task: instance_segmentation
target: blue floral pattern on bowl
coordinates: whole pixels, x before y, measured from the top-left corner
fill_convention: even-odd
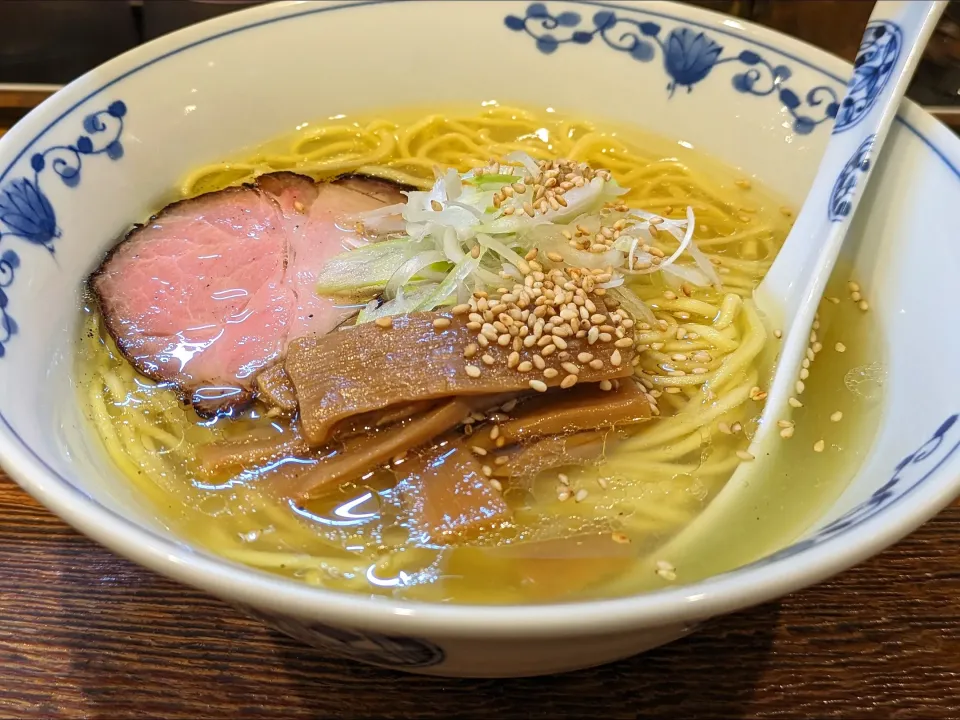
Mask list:
[[[852,208],[852,202],[860,176],[868,171],[870,164],[872,147],[876,136],[872,133],[858,147],[839,174],[831,192],[828,209],[828,216],[831,222],[839,222],[848,216]]]
[[[79,186],[84,158],[88,156],[105,155],[112,160],[123,158],[124,148],[120,141],[127,109],[124,102],[116,100],[103,110],[87,115],[82,122],[84,132],[73,144],[53,146],[30,156],[31,176],[22,176],[6,182],[0,189],[0,241],[10,237],[18,237],[30,244],[42,247],[54,254],[54,243],[61,235],[54,208],[42,186],[42,182],[49,169],[69,188]],[[19,254],[9,248],[0,253],[0,358],[6,353],[6,345],[18,331],[17,323],[8,311],[8,297],[5,290],[13,284],[20,262]]]
[[[732,86],[738,92],[763,98],[774,93],[793,118],[794,131],[803,134],[811,133],[818,125],[836,117],[839,109],[839,97],[831,86],[821,85],[799,94],[784,84],[794,75],[787,65],[773,63],[754,50],[744,50],[735,55],[723,56],[724,48],[706,33],[687,26],[678,25],[667,32],[658,22],[633,19],[605,9],[594,13],[591,26],[586,24],[578,12],[566,11],[553,15],[544,3],[536,2],[528,5],[524,16],[507,15],[504,22],[509,29],[525,33],[534,39],[538,50],[548,55],[564,44],[586,45],[599,38],[611,49],[626,53],[639,62],[649,62],[655,58],[659,48],[668,79],[666,88],[672,98],[678,88],[685,87],[688,93],[718,66],[734,62],[742,71],[732,75]],[[642,8],[630,12],[639,15],[645,14]]]
[[[893,22],[885,20],[868,23],[854,63],[854,73],[848,85],[847,93],[840,105],[834,128],[834,134],[846,131],[859,123],[874,105],[892,76],[903,48],[903,38],[901,28]]]
[[[960,449],[960,414],[953,414],[943,421],[929,439],[919,448],[905,457],[897,465],[891,478],[867,499],[809,537],[747,566],[759,567],[803,552],[833,538],[851,528],[862,524],[918,487]]]
[[[406,670],[431,667],[441,664],[446,658],[444,651],[436,645],[426,640],[408,637],[389,636],[373,632],[332,626],[315,622],[308,622],[264,612],[251,607],[237,605],[239,609],[284,633],[312,647],[352,660],[383,667]]]

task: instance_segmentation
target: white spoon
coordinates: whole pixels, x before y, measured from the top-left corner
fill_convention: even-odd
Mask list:
[[[657,552],[657,557],[668,558],[692,543],[709,536],[722,542],[723,525],[729,522],[731,510],[750,501],[750,491],[764,484],[763,474],[771,469],[781,439],[777,421],[791,417],[790,398],[797,394],[797,382],[817,308],[878,155],[926,45],[948,2],[944,1],[880,0],[875,6],[865,30],[855,68],[814,182],[791,230],[766,277],[755,290],[754,299],[769,328],[783,328],[783,342],[761,420],[748,452],[757,459],[741,463],[729,481],[698,517]]]

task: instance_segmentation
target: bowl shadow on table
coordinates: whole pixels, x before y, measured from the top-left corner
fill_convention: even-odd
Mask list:
[[[389,718],[583,718],[602,706],[604,718],[740,717],[768,660],[780,604],[771,604],[730,617],[714,619],[694,635],[646,654],[601,667],[554,676],[527,679],[469,680],[415,676],[369,667],[314,649],[246,617],[209,596],[129,566],[128,573],[91,598],[91,593],[62,595],[60,599],[61,627],[72,625],[67,682],[84,696],[75,698],[87,717],[117,720],[122,717],[162,716],[174,720],[182,717]],[[89,619],[89,629],[76,634],[77,618]],[[704,707],[716,714],[703,715]]]

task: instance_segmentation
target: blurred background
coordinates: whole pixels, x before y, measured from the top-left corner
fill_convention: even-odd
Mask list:
[[[112,57],[151,39],[191,24],[259,3],[261,0],[0,0],[0,127],[8,126],[56,88],[44,87],[63,84]],[[769,26],[804,40],[850,60],[854,59],[862,30],[874,4],[873,0],[693,0],[692,3]],[[942,19],[909,94],[952,126],[960,128],[960,2],[954,0]]]

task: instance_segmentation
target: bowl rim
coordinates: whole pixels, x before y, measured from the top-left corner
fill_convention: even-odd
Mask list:
[[[860,562],[903,537],[945,507],[960,490],[960,442],[933,469],[941,476],[919,483],[868,520],[813,547],[755,568],[749,565],[687,585],[624,597],[542,605],[452,605],[394,600],[313,587],[222,559],[161,535],[102,506],[62,476],[22,439],[5,415],[0,413],[0,456],[9,475],[32,496],[78,530],[117,553],[155,571],[228,600],[302,618],[394,633],[436,637],[577,636],[693,622],[761,603],[825,579]],[[0,139],[0,158],[14,155],[0,175],[1,181],[38,139],[88,99],[125,78],[172,55],[231,34],[306,15],[397,2],[419,4],[429,0],[350,0],[320,4],[290,0],[246,9],[200,23],[143,44],[85,74],[42,103]],[[841,84],[851,64],[795,39],[748,22],[692,6],[658,2],[645,4],[642,13],[693,25],[769,49]],[[901,108],[896,121],[922,141],[960,179],[960,138],[909,100]],[[636,11],[637,7],[611,2],[564,0],[568,4]]]

